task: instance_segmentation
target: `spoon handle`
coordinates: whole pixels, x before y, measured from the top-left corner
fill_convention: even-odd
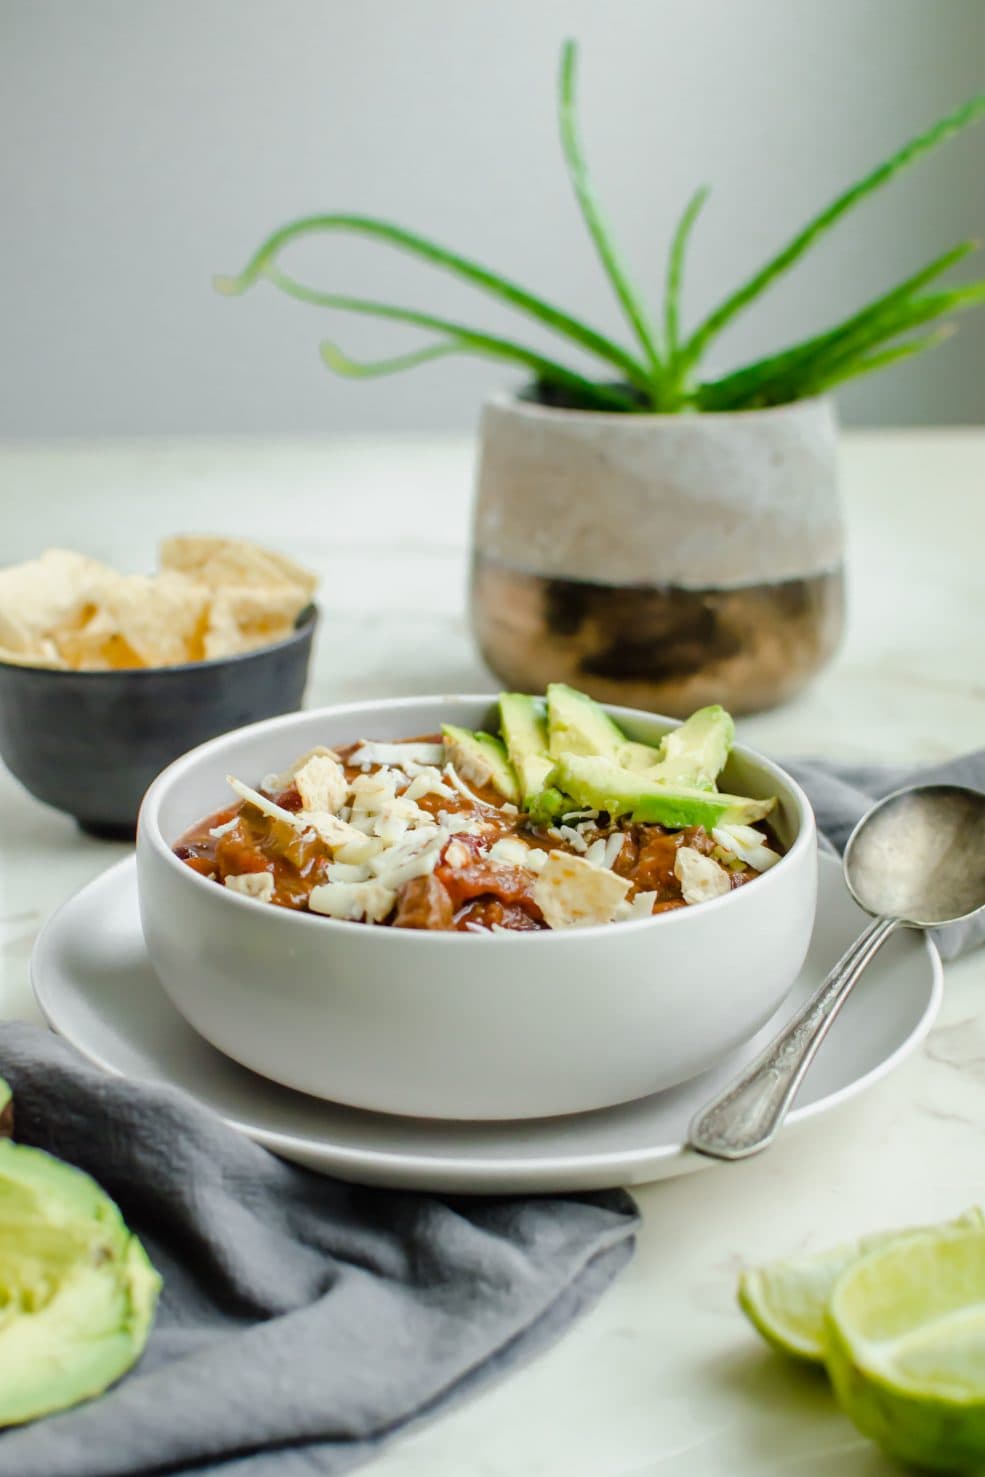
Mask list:
[[[712,1157],[734,1160],[748,1157],[767,1147],[776,1134],[799,1087],[823,1039],[858,978],[888,938],[902,924],[898,918],[874,918],[800,1010],[749,1066],[693,1119],[689,1132],[689,1147]]]

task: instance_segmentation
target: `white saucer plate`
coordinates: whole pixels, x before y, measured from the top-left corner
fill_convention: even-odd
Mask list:
[[[712,1162],[684,1148],[687,1126],[695,1111],[745,1063],[817,984],[864,925],[866,917],[848,895],[836,860],[821,856],[818,914],[807,959],[786,1003],[759,1035],[711,1071],[677,1088],[617,1107],[561,1118],[506,1122],[458,1123],[380,1115],[329,1103],[277,1085],[232,1062],[201,1039],[169,1003],[147,959],[139,921],[134,860],[124,860],[86,886],[53,916],[38,938],[32,961],[32,980],[38,1003],[50,1025],[106,1072],[179,1086],[231,1124],[280,1156],[356,1183],[459,1193],[510,1193],[577,1191],[640,1184],[689,1172]],[[922,1042],[938,1011],[942,992],[941,962],[929,939],[903,930],[892,937],[853,993],[812,1066],[784,1131],[845,1102],[886,1075]],[[728,960],[722,963],[722,990],[728,989]]]

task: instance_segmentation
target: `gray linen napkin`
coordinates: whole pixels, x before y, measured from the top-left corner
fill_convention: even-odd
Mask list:
[[[14,1090],[16,1138],[42,1147],[92,1173],[119,1204],[165,1280],[156,1323],[141,1364],[102,1399],[0,1436],[0,1477],[148,1477],[174,1473],[219,1474],[223,1477],[309,1477],[345,1472],[372,1457],[389,1437],[449,1407],[541,1351],[593,1303],[630,1256],[637,1211],[624,1192],[562,1197],[440,1199],[428,1195],[354,1188],[281,1161],[229,1128],[178,1089],[106,1077],[53,1034],[16,1023],[0,1029],[0,1069]]]
[[[784,761],[784,765],[802,785],[811,800],[822,836],[832,850],[841,852],[857,822],[874,801],[910,784],[950,783],[985,792],[985,748],[931,767],[920,768],[841,764],[818,760]],[[943,959],[953,959],[985,942],[985,913],[980,913],[967,922],[933,932],[933,937]]]

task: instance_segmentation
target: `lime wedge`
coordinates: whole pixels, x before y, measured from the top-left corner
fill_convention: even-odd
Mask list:
[[[825,1312],[832,1289],[843,1272],[861,1257],[871,1252],[927,1233],[928,1228],[911,1228],[873,1234],[827,1251],[746,1270],[739,1279],[738,1300],[741,1308],[766,1341],[783,1353],[805,1360],[821,1363],[825,1357]],[[985,1212],[974,1206],[956,1220],[936,1229],[945,1234],[956,1230],[985,1228]]]
[[[934,1471],[981,1472],[985,1467],[985,1229],[941,1229],[909,1237],[863,1256],[842,1273],[831,1292],[826,1319],[826,1363],[838,1401],[857,1426],[892,1456]]]

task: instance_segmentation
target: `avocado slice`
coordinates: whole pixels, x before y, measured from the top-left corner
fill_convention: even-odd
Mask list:
[[[543,702],[529,695],[514,693],[500,693],[499,700],[501,733],[506,745],[509,758],[518,777],[525,810],[529,811],[544,788],[555,763],[548,750],[548,733]]]
[[[734,740],[734,723],[729,713],[719,705],[712,705],[698,710],[677,728],[665,735],[662,741],[660,762],[646,774],[648,778],[704,790],[714,790],[718,775],[724,767]]]
[[[547,702],[550,755],[556,759],[567,753],[601,756],[615,760],[619,751],[629,741],[601,706],[588,696],[565,684],[553,683],[547,687]]]
[[[726,710],[718,705],[712,705],[698,710],[675,729],[666,734],[658,747],[632,741],[625,742],[614,757],[623,768],[669,783],[701,789],[713,789],[718,775],[726,763],[734,738],[734,722]]]
[[[144,1347],[152,1322],[161,1281],[139,1241],[128,1229],[116,1205],[89,1176],[35,1148],[0,1140],[0,1427],[21,1423],[98,1395],[134,1365]]]
[[[520,785],[503,743],[497,738],[482,731],[476,732],[453,725],[442,725],[442,733],[446,757],[466,783],[479,787],[490,785],[509,802],[519,805],[521,798]]]
[[[612,816],[629,815],[633,820],[658,823],[671,828],[700,825],[709,830],[719,824],[750,824],[768,814],[775,806],[775,797],[763,800],[734,796],[696,788],[669,784],[627,770],[608,759],[574,754],[563,754],[552,777],[553,784],[584,806],[606,811]]]
[[[531,798],[527,806],[530,819],[537,825],[550,826],[556,819],[578,807],[578,802],[552,785],[545,788]]]
[[[614,757],[622,767],[636,773],[644,773],[655,768],[662,761],[661,749],[638,741],[626,741],[619,749]]]

